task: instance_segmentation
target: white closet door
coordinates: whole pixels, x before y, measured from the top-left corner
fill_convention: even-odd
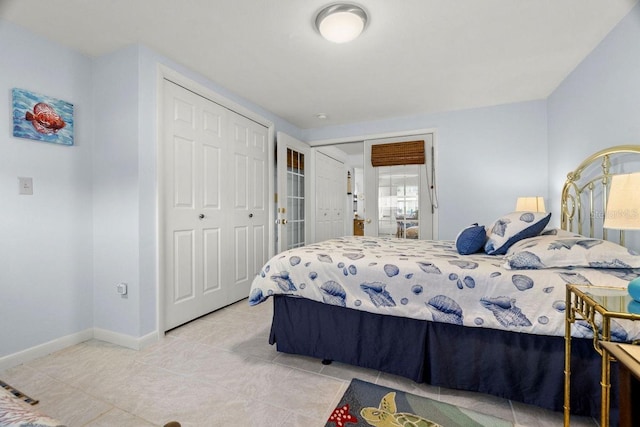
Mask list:
[[[225,250],[230,250],[234,257],[233,261],[232,284],[229,290],[232,303],[248,296],[251,283],[267,260],[268,254],[268,198],[267,129],[240,115],[232,114],[230,118],[232,162],[231,181],[233,191],[228,192],[231,197],[231,216],[233,235],[231,240],[232,248],[227,246]]]
[[[223,252],[221,248],[225,220],[222,214],[221,186],[225,163],[222,157],[226,149],[226,110],[166,80],[164,86],[164,203],[163,210],[165,222],[164,232],[165,300],[165,327],[169,329],[222,306],[226,300],[225,291],[222,286]]]
[[[346,201],[346,173],[344,164],[321,152],[316,152],[316,168],[315,172],[316,192],[316,229],[315,240],[320,241],[335,237],[339,237],[345,235],[344,208]]]
[[[162,208],[162,245],[165,297],[165,331],[248,296],[250,281],[267,257],[267,129],[211,101],[173,83],[165,80],[163,103],[163,141],[161,152],[163,159]]]

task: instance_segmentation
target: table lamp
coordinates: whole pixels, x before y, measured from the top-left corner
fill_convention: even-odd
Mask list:
[[[627,174],[613,175],[611,182],[603,226],[602,228],[624,230],[640,230],[640,173]],[[628,292],[634,301],[631,301],[629,310],[633,304],[635,312],[640,302],[640,276],[630,281],[628,285]]]
[[[516,205],[516,211],[520,212],[524,211],[533,212],[545,212],[544,198],[540,196],[533,197],[518,197]]]

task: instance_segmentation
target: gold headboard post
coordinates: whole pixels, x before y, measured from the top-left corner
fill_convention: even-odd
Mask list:
[[[633,160],[640,162],[640,145],[621,145],[605,149],[593,154],[586,159],[573,171],[569,172],[562,191],[561,206],[561,228],[570,231],[585,235],[583,228],[586,219],[584,215],[589,215],[589,230],[588,237],[601,237],[606,240],[608,236],[607,230],[602,227],[605,212],[612,172],[612,157],[620,156],[626,154],[639,154]],[[624,246],[624,231],[620,230],[619,243]],[[629,171],[616,170],[615,173],[629,173]],[[589,170],[584,178],[583,174]],[[597,164],[600,160],[599,169]]]

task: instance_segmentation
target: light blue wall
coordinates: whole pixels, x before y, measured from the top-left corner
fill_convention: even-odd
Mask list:
[[[640,144],[640,4],[634,7],[630,12],[560,85],[548,99],[549,191],[553,204],[554,211],[559,211],[559,203],[562,186],[566,178],[566,173],[575,167],[592,153],[611,146],[626,144]]]
[[[439,196],[439,239],[454,239],[459,231],[466,226],[475,222],[489,226],[498,216],[513,211],[518,196],[530,196],[539,195],[547,198],[547,126],[545,101],[534,101],[507,105],[393,119],[351,125],[309,130],[305,132],[305,138],[310,141],[421,129],[437,129],[437,185]]]
[[[0,107],[0,357],[93,327],[92,190],[92,152],[93,112],[91,59],[33,34],[0,19],[0,51],[3,59],[0,68],[0,91],[3,95]],[[74,103],[75,146],[68,147],[12,137],[11,90],[14,86]],[[33,177],[34,196],[18,196],[17,176]]]
[[[139,219],[139,138],[138,49],[133,46],[93,60],[94,85],[93,89],[96,112],[96,126],[94,130],[93,170],[94,182],[94,311],[95,327],[109,331],[136,337],[141,335],[139,308],[141,298],[140,293],[139,268],[140,262]],[[116,293],[116,284],[121,282],[128,283],[128,298],[123,298]]]

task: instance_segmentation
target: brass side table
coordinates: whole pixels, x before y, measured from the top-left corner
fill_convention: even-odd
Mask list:
[[[613,343],[615,342],[602,342],[601,346],[605,348],[609,353],[613,357],[617,360],[619,368],[619,399],[620,418],[619,423],[620,427],[631,427],[640,423],[640,409],[636,403],[640,398],[640,357],[637,356],[640,351],[640,346],[636,345]]]
[[[574,285],[569,284],[566,287],[565,334],[565,364],[564,403],[564,426],[569,426],[570,418],[570,386],[571,364],[571,326],[577,320],[584,320],[588,322],[594,331],[593,344],[594,348],[600,355],[602,359],[601,376],[601,426],[609,426],[610,392],[610,362],[614,359],[604,347],[600,345],[599,341],[611,341],[611,319],[617,319],[640,320],[640,313],[634,313],[627,310],[631,299],[625,288],[618,288],[602,286]]]

